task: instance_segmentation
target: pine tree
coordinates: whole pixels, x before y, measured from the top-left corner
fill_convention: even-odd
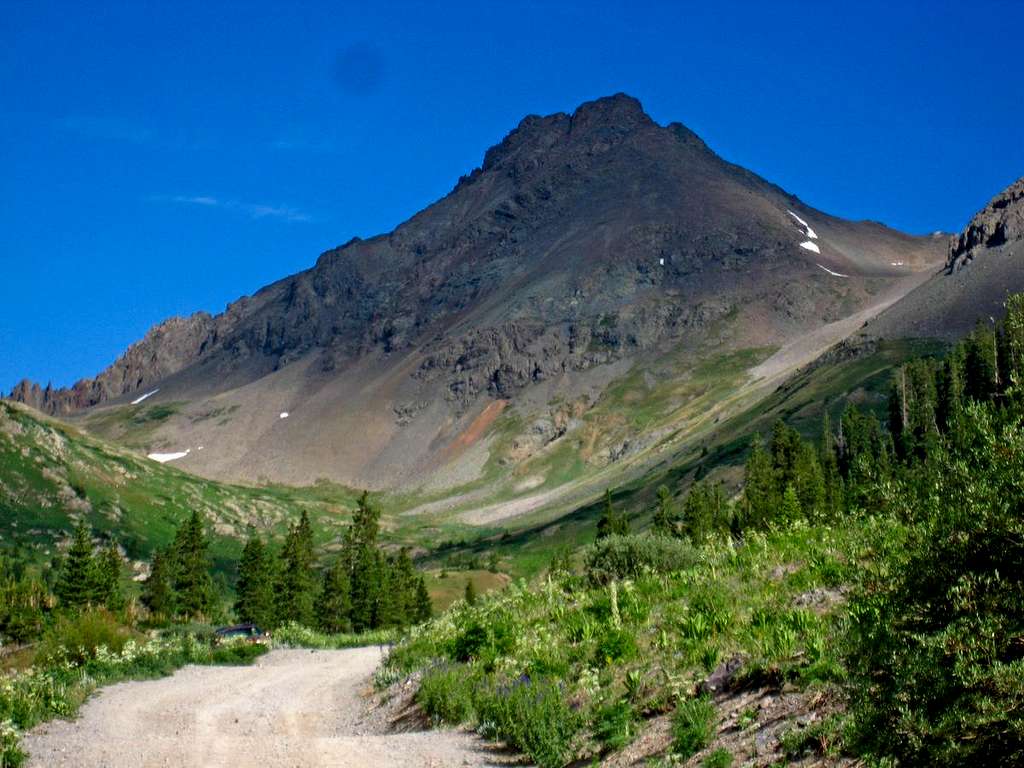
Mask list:
[[[613,504],[611,490],[606,489],[602,514],[597,523],[597,538],[600,539],[614,535],[627,535],[629,531],[628,521],[618,513]]]
[[[58,580],[55,587],[55,593],[62,607],[72,610],[79,610],[96,602],[94,560],[91,532],[84,522],[80,522],[75,528],[71,544],[60,566]]]
[[[414,623],[421,623],[427,621],[432,617],[433,611],[432,601],[426,586],[426,582],[424,577],[420,575],[416,582],[415,603],[415,608],[413,616]]]
[[[177,602],[174,590],[174,557],[170,551],[154,552],[149,575],[143,585],[142,601],[153,616],[166,620],[174,617],[177,610]]]
[[[676,515],[672,498],[671,492],[667,486],[661,485],[657,490],[657,500],[652,523],[653,530],[656,535],[669,536],[676,536]]]
[[[273,575],[272,559],[261,538],[255,532],[251,532],[239,560],[235,608],[239,621],[253,623],[263,628],[274,627]]]
[[[125,600],[121,584],[121,580],[124,567],[124,561],[116,545],[110,544],[94,558],[93,568],[94,592],[97,602],[102,604],[112,611],[117,611],[124,607]]]
[[[194,511],[177,532],[171,551],[174,562],[173,585],[177,614],[186,619],[198,619],[210,617],[216,605],[216,595],[210,571],[211,565],[208,549],[209,547],[202,520],[198,512]]]
[[[351,615],[353,630],[359,632],[373,628],[380,614],[379,597],[384,565],[382,556],[377,547],[377,539],[379,528],[379,510],[371,503],[368,493],[364,492],[360,498],[350,526],[346,531],[342,555],[349,574],[352,609]]]
[[[803,513],[795,487],[791,484],[786,486],[786,488],[783,494],[779,514],[780,521],[785,525],[790,524],[801,518]]]
[[[759,437],[755,436],[750,454],[746,463],[743,513],[741,522],[742,527],[763,528],[767,526],[774,516],[781,501],[771,456],[764,448]]]
[[[306,626],[313,626],[315,618],[314,606],[317,588],[314,557],[314,547],[311,523],[307,514],[304,510],[299,521],[290,529],[281,553],[277,587],[277,619],[282,623],[293,621]]]
[[[469,605],[475,605],[477,601],[477,594],[475,586],[471,578],[466,581],[464,592],[464,600]]]
[[[315,607],[317,625],[320,630],[331,634],[351,631],[351,610],[350,587],[348,575],[341,561],[337,559],[324,573],[320,592]]]
[[[720,483],[711,483],[705,479],[693,484],[684,500],[681,525],[682,533],[694,542],[700,542],[717,533],[728,531],[731,523],[729,507]]]

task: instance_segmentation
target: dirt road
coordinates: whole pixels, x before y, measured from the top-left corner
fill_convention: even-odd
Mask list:
[[[261,768],[355,768],[490,766],[508,761],[472,735],[456,731],[389,732],[384,717],[372,711],[366,696],[372,672],[381,657],[377,647],[335,651],[275,650],[249,667],[186,667],[167,679],[122,683],[104,689],[84,705],[77,720],[48,722],[26,735],[23,746],[30,752],[29,768],[137,768],[155,766],[211,768],[254,766]]]

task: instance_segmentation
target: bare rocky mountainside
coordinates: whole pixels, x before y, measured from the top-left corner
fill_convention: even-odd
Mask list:
[[[622,94],[583,104],[574,113],[527,117],[443,198],[387,234],[323,252],[313,267],[232,303],[218,316],[201,313],[160,323],[101,374],[62,391],[22,382],[10,397],[144,452],[176,457],[174,465],[211,478],[308,484],[323,478],[358,487],[420,489],[427,497],[497,476],[508,478],[510,493],[547,489],[621,461],[679,429],[680,410],[714,390],[717,403],[749,382],[783,374],[849,333],[942,268],[946,238],[908,236],[877,223],[844,221],[817,210],[754,174],[723,160],[682,124],[657,125],[635,99]],[[967,232],[954,265],[1020,230],[1019,196],[990,216],[1017,215]],[[713,390],[725,379],[733,389]]]
[[[880,315],[865,328],[865,335],[887,338],[937,338],[954,341],[969,332],[977,322],[1001,316],[1003,304],[1009,295],[1024,291],[1024,177],[990,200],[987,206],[974,217],[962,233],[950,238],[945,268]]]

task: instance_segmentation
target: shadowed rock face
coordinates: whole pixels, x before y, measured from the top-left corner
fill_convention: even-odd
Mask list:
[[[216,378],[236,387],[315,352],[323,374],[371,352],[393,355],[415,349],[423,354],[413,378],[443,381],[447,398],[463,407],[482,393],[503,397],[555,373],[588,368],[650,347],[667,338],[691,337],[738,309],[759,317],[759,340],[780,339],[838,316],[840,303],[848,309],[865,303],[881,283],[896,276],[890,265],[896,261],[918,268],[934,257],[933,245],[872,224],[852,224],[821,214],[751,173],[722,161],[695,134],[676,122],[664,128],[651,121],[637,100],[621,94],[583,104],[571,115],[530,116],[485,155],[482,167],[461,178],[451,193],[387,235],[352,242],[323,254],[314,267],[232,304],[216,318],[204,313],[160,323],[99,376],[58,391],[23,381],[10,396],[51,413],[66,414],[156,386],[167,377],[192,368],[216,390]],[[789,210],[799,215],[818,236],[812,240]],[[798,244],[810,241],[818,247],[818,255]]]
[[[1021,178],[997,196],[980,212],[975,216],[964,231],[951,239],[946,268],[947,273],[951,274],[969,264],[977,254],[989,248],[995,248],[1008,243],[1024,239],[1024,178]]]

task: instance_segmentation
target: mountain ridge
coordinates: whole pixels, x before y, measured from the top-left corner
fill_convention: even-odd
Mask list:
[[[555,420],[553,400],[592,406],[615,378],[671,354],[695,363],[705,353],[779,345],[905,292],[942,259],[935,239],[907,236],[874,223],[846,222],[816,210],[762,178],[720,158],[701,139],[677,122],[660,127],[632,97],[621,94],[581,104],[573,113],[526,117],[442,198],[387,233],[323,252],[313,266],[232,303],[219,315],[198,314],[159,325],[106,371],[65,391],[20,384],[13,397],[52,413],[86,419],[90,410],[125,406],[131,397],[159,389],[150,403],[182,403],[183,412],[158,427],[146,449],[172,450],[218,442],[220,459],[183,459],[181,467],[222,477],[310,483],[320,477],[378,488],[397,479],[418,483],[476,444],[465,435],[481,433],[475,419],[495,400],[511,403],[509,412],[529,424],[533,418]],[[237,432],[212,430],[204,413],[235,407]],[[370,443],[359,452],[344,445],[354,429]],[[457,477],[478,476],[485,449],[471,469],[460,468]]]

